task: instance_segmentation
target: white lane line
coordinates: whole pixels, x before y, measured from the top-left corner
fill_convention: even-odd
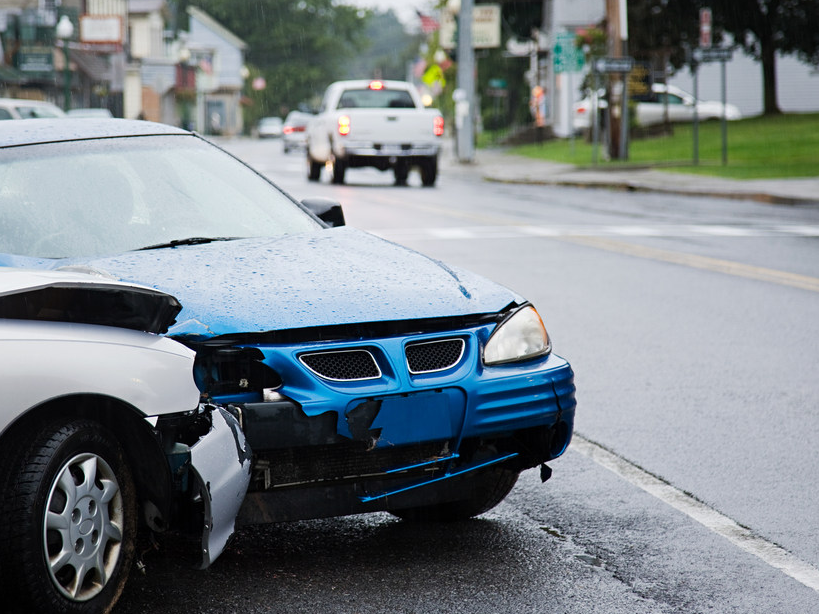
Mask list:
[[[783,548],[761,537],[710,507],[599,445],[575,433],[572,438],[571,449],[580,453],[667,504],[683,513],[715,533],[729,540],[732,544],[757,557],[769,565],[783,572],[807,587],[819,592],[819,569],[798,558]]]
[[[702,226],[698,227],[698,230],[701,234],[719,236],[758,236],[761,234],[768,234],[768,231],[751,227],[736,227],[721,225],[711,225],[709,226]]]
[[[608,234],[630,236],[662,236],[668,234],[668,229],[661,227],[631,226],[606,226],[601,229]]]
[[[724,225],[660,225],[654,226],[612,225],[561,225],[548,226],[538,225],[527,226],[523,225],[488,225],[486,226],[473,226],[428,228],[376,229],[369,231],[380,236],[421,240],[464,240],[527,237],[679,237],[713,236],[718,237],[819,237],[819,226],[786,225],[751,227],[736,227]]]
[[[782,233],[788,233],[797,235],[814,237],[819,236],[819,226],[801,225],[782,225],[771,227],[775,230]]]
[[[431,236],[437,239],[473,239],[477,237],[471,230],[464,228],[435,228],[426,230]]]

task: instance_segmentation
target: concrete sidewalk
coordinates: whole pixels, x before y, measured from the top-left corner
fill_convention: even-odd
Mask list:
[[[579,168],[572,165],[538,160],[510,154],[501,149],[481,149],[476,152],[474,164],[459,164],[451,150],[444,157],[444,164],[448,170],[456,172],[458,168],[477,170],[485,180],[491,182],[602,188],[633,191],[643,191],[752,200],[772,204],[795,205],[819,205],[819,177],[792,179],[736,180],[681,173],[665,172],[653,169],[634,169],[618,170]],[[817,173],[819,173],[819,154],[817,154]]]

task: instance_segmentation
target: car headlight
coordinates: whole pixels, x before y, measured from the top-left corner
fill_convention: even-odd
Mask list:
[[[525,306],[514,313],[499,325],[489,339],[484,349],[484,364],[493,365],[524,360],[547,354],[551,349],[550,339],[541,318],[533,306]]]

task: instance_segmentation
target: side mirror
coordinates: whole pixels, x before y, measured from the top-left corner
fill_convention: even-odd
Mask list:
[[[303,205],[317,217],[326,223],[330,227],[337,227],[346,225],[342,208],[339,202],[329,198],[319,197],[312,197],[301,200],[301,204]]]

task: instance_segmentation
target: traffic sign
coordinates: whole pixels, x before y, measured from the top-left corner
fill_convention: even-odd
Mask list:
[[[729,48],[709,48],[705,49],[699,49],[695,50],[695,59],[702,62],[713,62],[718,61],[722,62],[729,61],[732,59],[733,50]]]
[[[700,48],[706,49],[711,47],[712,43],[712,12],[710,8],[706,7],[700,9],[699,18],[700,16]]]
[[[569,72],[579,72],[583,67],[585,63],[584,53],[576,45],[576,35],[569,33],[559,33],[553,48],[553,55],[554,69],[556,73]]]
[[[597,72],[608,73],[629,73],[633,69],[634,63],[634,58],[627,56],[625,57],[605,57],[597,58],[594,63],[594,67]]]

